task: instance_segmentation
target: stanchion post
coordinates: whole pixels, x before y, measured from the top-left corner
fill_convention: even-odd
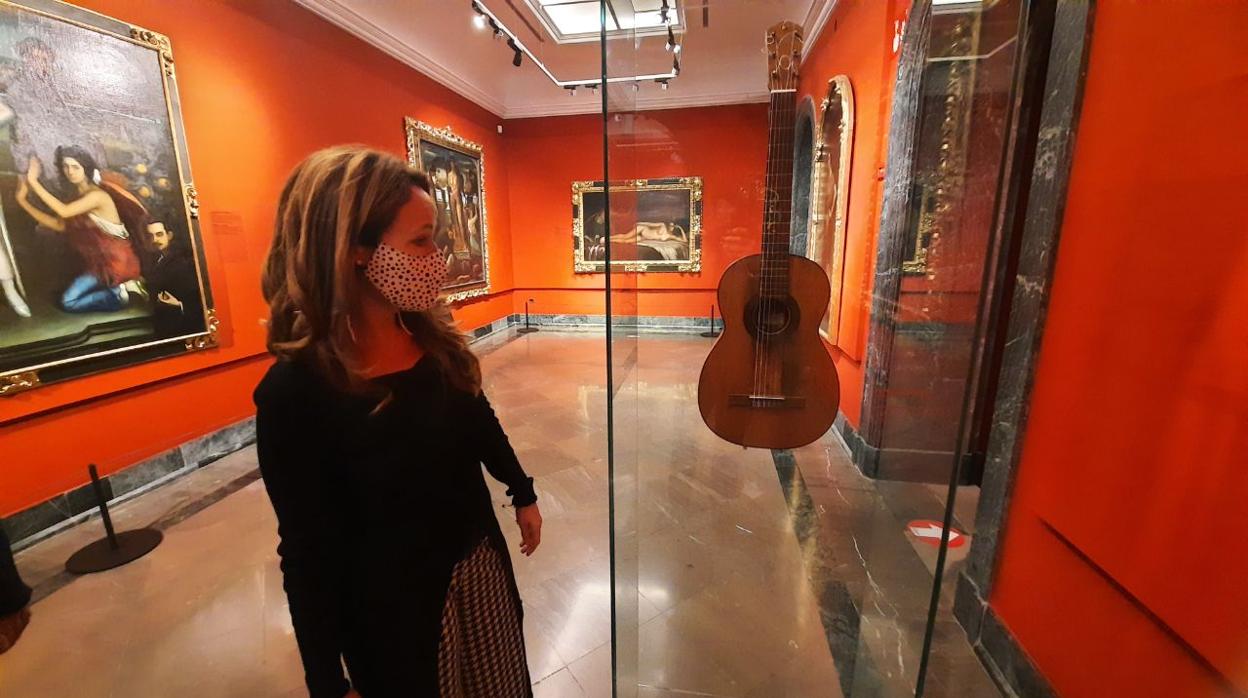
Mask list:
[[[529,304],[536,301],[531,298],[525,301],[525,325],[517,331],[520,334],[527,334],[539,331],[539,328],[531,325],[530,319]]]
[[[714,338],[720,336],[720,331],[717,331],[715,327],[715,307],[713,304],[710,308],[710,327],[709,331],[701,333],[701,336],[709,338]]]

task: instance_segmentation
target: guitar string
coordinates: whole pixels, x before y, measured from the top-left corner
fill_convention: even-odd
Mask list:
[[[763,250],[764,254],[760,266],[759,298],[756,302],[756,319],[754,369],[754,378],[750,394],[751,407],[758,407],[757,397],[760,393],[762,376],[764,335],[763,333],[764,301],[766,293],[766,242],[770,235],[770,228],[772,213],[771,193],[772,165],[776,146],[775,139],[769,134],[768,144],[767,165],[764,182],[764,213]],[[769,107],[769,130],[773,127],[776,118],[773,92],[772,103]]]
[[[775,179],[776,195],[774,203],[776,208],[773,218],[773,234],[771,242],[771,267],[768,274],[768,324],[778,321],[779,306],[784,300],[778,297],[783,290],[779,283],[782,272],[782,265],[787,263],[786,250],[781,248],[787,232],[782,228],[785,224],[786,189],[789,183],[785,181],[784,173],[787,169],[791,174],[791,167],[783,166],[790,161],[786,156],[791,147],[786,138],[790,113],[786,103],[791,100],[789,92],[783,92],[778,95],[781,101],[778,110],[779,117],[778,132],[778,154]],[[775,384],[777,369],[772,344],[779,341],[769,332],[767,337],[766,362],[763,387],[765,396],[773,396],[779,393]]]
[[[781,158],[789,167],[778,167],[777,178],[777,193],[776,202],[779,207],[775,215],[775,235],[772,241],[772,267],[768,284],[770,304],[773,309],[777,303],[787,308],[787,284],[789,260],[789,251],[786,243],[792,232],[785,226],[791,226],[792,152],[794,141],[795,93],[790,92],[779,93],[782,100],[779,111],[781,121],[778,129]],[[780,395],[782,391],[782,366],[768,365],[764,378],[764,387],[767,395]],[[768,352],[770,358],[772,337],[768,336]],[[784,298],[777,297],[782,293],[786,293]]]
[[[763,286],[764,326],[762,360],[762,383],[759,395],[765,398],[773,395],[772,386],[775,360],[773,349],[772,323],[775,319],[778,292],[776,275],[780,252],[779,247],[783,234],[781,227],[783,223],[784,188],[785,134],[787,119],[785,104],[790,93],[781,91],[773,94],[775,121],[774,125],[775,147],[770,168],[771,209],[763,264]]]
[[[755,342],[755,373],[751,404],[756,407],[760,405],[759,396],[775,395],[780,392],[782,379],[770,364],[772,338],[767,330],[777,301],[787,306],[787,292],[785,300],[774,298],[778,291],[785,290],[789,262],[787,245],[783,251],[777,248],[790,236],[792,231],[780,231],[779,225],[791,225],[791,201],[794,130],[796,77],[791,71],[780,91],[771,93],[769,120],[774,138],[769,137],[768,150],[768,170],[765,176],[765,203],[763,256]],[[786,185],[786,196],[781,195],[781,184]],[[782,158],[789,167],[780,167]],[[783,181],[786,170],[789,182]]]

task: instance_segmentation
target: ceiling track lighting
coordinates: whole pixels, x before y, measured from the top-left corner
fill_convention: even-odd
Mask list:
[[[670,80],[662,79],[660,80],[656,80],[662,90],[667,91],[669,88],[669,84]]]
[[[575,96],[576,89],[586,87],[596,94],[603,80],[581,81],[574,82],[559,80],[541,60],[510,30],[498,18],[484,3],[478,0],[472,0],[471,7],[477,15],[472,21],[479,28],[491,27],[495,40],[506,39],[507,45],[514,53],[512,64],[517,67],[521,66],[525,55],[557,86],[568,90],[571,96]],[[682,47],[675,42],[675,36],[669,25],[668,32],[669,50],[676,54],[673,61],[673,70],[669,73],[611,77],[606,79],[606,83],[619,83],[632,82],[634,91],[639,90],[640,81],[654,80],[662,84],[663,89],[667,89],[667,81],[678,76],[680,72],[679,54]],[[672,19],[669,13],[671,9],[668,0],[663,0],[662,17],[665,24],[672,25]]]

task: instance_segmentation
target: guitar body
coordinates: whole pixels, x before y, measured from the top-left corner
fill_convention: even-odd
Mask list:
[[[784,299],[771,298],[760,293],[765,285],[763,254],[741,258],[725,271],[717,291],[725,329],[704,364],[699,383],[699,409],[708,427],[721,438],[743,446],[773,449],[797,448],[819,439],[833,424],[839,403],[839,383],[834,365],[817,330],[829,303],[830,287],[827,275],[817,263],[803,257],[788,255],[788,289]]]

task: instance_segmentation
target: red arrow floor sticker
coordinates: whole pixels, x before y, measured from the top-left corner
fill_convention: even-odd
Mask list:
[[[935,547],[939,547],[941,540],[943,528],[940,522],[928,520],[917,520],[909,523],[907,527],[909,532],[921,541]],[[949,548],[957,548],[966,544],[967,536],[956,529],[949,529]]]

